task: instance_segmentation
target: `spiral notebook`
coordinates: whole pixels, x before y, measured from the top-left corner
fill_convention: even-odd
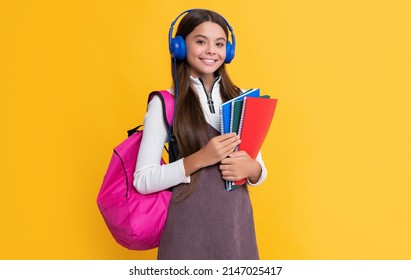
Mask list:
[[[238,134],[239,133],[239,129],[241,117],[241,113],[243,104],[243,100],[237,100],[232,102],[231,111],[230,130],[230,132],[234,132]]]
[[[243,100],[241,116],[238,135],[240,136],[241,142],[238,147],[239,152],[243,150],[247,152],[251,158],[256,159],[257,156],[262,146],[270,127],[275,111],[278,99],[269,99],[267,95],[263,97],[247,97]],[[232,187],[241,185],[245,183],[247,179],[242,179],[231,184]]]
[[[260,90],[258,89],[250,89],[238,96],[220,105],[220,130],[221,134],[229,133],[230,131],[230,126],[231,114],[232,110],[231,110],[233,101],[242,100],[246,97],[256,97],[260,96]]]
[[[248,152],[252,158],[256,158],[268,131],[275,110],[277,99],[270,99],[269,96],[260,96],[260,89],[250,89],[239,96],[224,103],[220,107],[220,118],[221,134],[232,132],[236,132],[240,137],[242,142],[246,141],[245,144],[242,143],[235,149],[240,150],[244,150]],[[225,187],[227,191],[234,190],[246,182],[246,178],[237,182],[225,181]],[[247,105],[247,99],[258,99],[269,100],[267,101],[249,101],[250,106]],[[254,132],[249,130],[250,123],[251,121],[251,127],[255,126],[258,128]],[[254,136],[259,141],[253,141]],[[260,134],[256,136],[252,134],[256,133]],[[259,131],[263,128],[263,132]]]
[[[233,103],[235,102],[244,100],[245,97],[256,97],[260,96],[260,90],[261,89],[258,88],[254,89],[250,89],[246,91],[240,95],[220,105],[220,130],[221,134],[223,134],[228,133],[232,131],[232,122],[234,110],[233,109]],[[229,181],[225,181],[225,187],[227,191],[233,190],[232,186],[232,182]]]
[[[230,124],[230,128],[229,132],[234,132],[238,134],[239,134],[240,125],[240,121],[241,121],[243,117],[242,115],[243,99],[239,99],[241,100],[235,100],[231,102],[231,111]],[[240,185],[236,185],[232,184],[235,182],[227,181],[226,180],[225,185],[225,186],[228,191],[234,190],[236,188],[240,187]],[[270,98],[268,97],[270,96],[266,95],[265,96],[261,96],[259,97]],[[236,150],[238,150],[238,147],[236,147]]]

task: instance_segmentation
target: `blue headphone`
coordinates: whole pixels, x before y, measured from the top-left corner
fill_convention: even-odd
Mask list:
[[[175,24],[179,18],[183,15],[192,11],[192,9],[183,12],[172,22],[170,27],[169,34],[169,49],[171,56],[177,60],[183,60],[186,56],[186,45],[184,40],[181,36],[177,36],[174,38],[172,38],[173,29]],[[232,28],[226,19],[224,19],[231,34],[231,38],[232,42],[227,41],[226,46],[226,56],[224,62],[228,64],[233,60],[235,53],[235,37]]]

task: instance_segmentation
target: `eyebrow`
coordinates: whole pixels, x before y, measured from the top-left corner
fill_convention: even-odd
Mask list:
[[[200,37],[208,40],[208,37],[204,35],[200,34],[197,35],[193,38],[197,38]],[[221,40],[227,41],[226,40],[226,38],[222,37],[220,37],[216,39],[216,41]]]

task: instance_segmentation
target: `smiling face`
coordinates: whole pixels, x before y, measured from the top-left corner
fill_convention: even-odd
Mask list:
[[[227,38],[225,33],[221,26],[211,21],[206,21],[197,26],[186,38],[187,56],[187,60],[190,66],[190,74],[195,78],[201,78],[206,81],[214,80],[214,73],[224,62],[226,55],[226,46]]]

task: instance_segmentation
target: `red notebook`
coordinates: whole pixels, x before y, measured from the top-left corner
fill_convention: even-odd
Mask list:
[[[277,103],[277,99],[246,97],[243,102],[242,117],[241,116],[239,134],[241,142],[238,148],[239,151],[244,150],[249,154],[251,158],[256,159],[268,132],[273,118]],[[245,183],[247,179],[242,179],[234,183],[234,185],[240,185]]]

